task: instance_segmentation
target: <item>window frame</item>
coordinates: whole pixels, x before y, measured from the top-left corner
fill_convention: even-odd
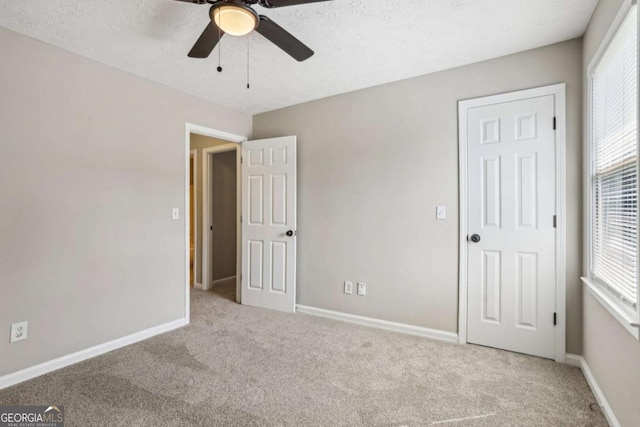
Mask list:
[[[631,11],[633,6],[637,4],[637,0],[625,0],[587,68],[586,79],[587,92],[585,133],[587,140],[584,173],[585,177],[584,212],[585,224],[584,222],[586,251],[584,255],[585,270],[586,276],[581,278],[591,295],[605,307],[624,327],[630,333],[640,341],[640,297],[636,297],[635,310],[626,303],[608,286],[592,277],[592,239],[593,177],[592,171],[593,159],[593,119],[592,115],[593,97],[593,72],[607,51],[613,39]],[[636,280],[637,294],[640,295],[640,272]],[[636,77],[638,81],[638,92],[636,102],[640,102],[640,78]],[[640,159],[640,144],[636,144],[636,159]],[[640,199],[640,178],[636,182],[636,191]],[[638,244],[637,261],[640,267],[640,244]],[[636,219],[636,225],[640,231],[640,213]],[[640,7],[636,11],[640,16]],[[640,241],[640,232],[637,237]],[[640,128],[640,116],[638,122]]]

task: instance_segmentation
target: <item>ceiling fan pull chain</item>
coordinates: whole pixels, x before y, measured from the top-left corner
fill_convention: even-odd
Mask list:
[[[250,89],[250,37],[251,36],[247,35],[247,89]]]
[[[218,26],[218,38],[219,42],[218,43],[218,65],[217,70],[220,74],[223,70],[221,66],[221,59],[222,39],[221,29],[222,21],[222,15],[221,13],[219,20],[220,18],[220,26]]]

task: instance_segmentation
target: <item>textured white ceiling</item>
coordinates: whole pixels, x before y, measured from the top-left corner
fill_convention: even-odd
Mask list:
[[[270,10],[255,6],[259,13],[267,15],[316,51],[315,56],[303,63],[297,62],[255,32],[242,38],[225,37],[222,42],[222,74],[217,73],[218,47],[208,59],[188,59],[187,53],[208,22],[208,6],[165,0],[3,0],[0,4],[0,26],[69,50],[81,55],[228,107],[252,114],[505,55],[578,37],[584,33],[597,0],[341,0]],[[246,90],[247,42],[251,45],[250,59],[251,89]]]

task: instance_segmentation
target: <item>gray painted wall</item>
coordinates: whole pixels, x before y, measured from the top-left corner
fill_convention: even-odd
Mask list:
[[[638,425],[640,418],[640,407],[638,393],[640,389],[640,343],[625,330],[620,323],[585,289],[583,305],[584,326],[583,335],[584,345],[583,356],[622,427]],[[584,38],[584,63],[585,81],[588,66],[623,3],[623,0],[600,0]],[[585,84],[584,98],[587,98],[587,88]],[[585,107],[585,123],[587,118]]]
[[[578,39],[476,64],[333,97],[254,116],[254,138],[263,138],[288,135],[298,135],[298,303],[311,306],[453,332],[457,332],[458,302],[458,153],[457,104],[459,100],[563,82],[567,82],[567,225],[567,258],[568,352],[581,353],[581,288],[579,279],[581,265],[582,41]],[[363,281],[368,284],[366,297],[342,294],[343,280]],[[445,221],[435,221],[435,205],[447,205],[448,217]]]
[[[0,376],[183,317],[185,277],[185,154],[185,121],[244,135],[251,135],[251,118],[17,34],[0,28],[0,51],[4,60],[0,69],[0,211],[0,280]],[[29,339],[9,345],[9,323],[29,320]],[[171,221],[171,207],[180,207],[181,221]]]
[[[237,177],[236,160],[237,150],[217,154],[213,156],[212,167],[212,217],[214,226],[212,245],[212,280],[217,280],[235,276],[237,263],[237,236],[236,232],[237,226]]]

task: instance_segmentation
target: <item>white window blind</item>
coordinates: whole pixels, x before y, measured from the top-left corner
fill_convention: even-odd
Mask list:
[[[606,287],[627,304],[634,307],[637,303],[638,285],[637,247],[638,237],[637,223],[638,209],[637,112],[638,46],[637,5],[633,5],[611,42],[591,73],[591,147],[592,151],[591,180],[591,276]]]

